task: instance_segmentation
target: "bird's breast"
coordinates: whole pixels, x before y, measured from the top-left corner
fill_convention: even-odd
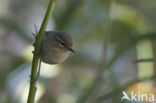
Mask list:
[[[56,64],[61,63],[68,58],[69,54],[69,51],[60,50],[59,48],[54,48],[56,49],[52,48],[50,49],[48,50],[50,51],[44,51],[44,49],[41,53],[41,60],[46,63],[51,64]]]

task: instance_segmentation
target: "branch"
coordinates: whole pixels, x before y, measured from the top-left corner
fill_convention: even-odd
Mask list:
[[[134,63],[147,62],[156,62],[156,58],[148,58],[146,59],[139,59],[134,61]]]
[[[154,75],[153,76],[140,79],[135,79],[126,84],[122,86],[119,87],[121,88],[117,88],[113,90],[112,91],[112,92],[105,94],[105,95],[98,98],[98,102],[96,103],[98,103],[109,98],[113,97],[117,95],[124,90],[130,86],[136,83],[143,82],[144,81],[156,79],[156,74]]]
[[[40,50],[41,45],[43,36],[44,36],[44,33],[47,25],[52,13],[56,0],[50,0],[48,8],[45,16],[40,29],[39,32],[39,33],[36,39],[35,45],[34,52],[39,52]],[[31,81],[33,81],[37,76],[37,71],[38,67],[39,57],[37,53],[34,53],[33,58],[32,64],[31,77]],[[36,91],[37,87],[36,89],[36,82],[30,82],[30,85],[28,98],[27,103],[34,103],[35,99]]]
[[[90,103],[95,103],[97,101],[97,97],[102,88],[103,82],[103,74],[107,67],[106,68],[107,64],[107,54],[108,42],[111,28],[112,24],[112,22],[110,16],[111,8],[114,2],[114,0],[110,0],[112,1],[105,1],[105,5],[107,8],[106,14],[107,14],[105,26],[104,39],[103,52],[101,61],[99,65],[98,66],[98,70],[96,75],[93,81],[89,86],[90,87],[84,87],[84,88],[80,94],[76,102],[77,103],[86,103],[88,101]]]

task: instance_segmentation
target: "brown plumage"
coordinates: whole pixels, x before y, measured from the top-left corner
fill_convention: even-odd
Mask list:
[[[72,38],[68,33],[60,31],[46,31],[43,39],[39,55],[41,60],[42,61],[49,64],[57,64],[62,62],[67,59],[70,53],[70,51],[74,53],[75,51],[71,48],[73,47],[73,43]]]

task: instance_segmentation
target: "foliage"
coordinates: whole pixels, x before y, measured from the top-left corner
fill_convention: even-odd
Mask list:
[[[110,99],[116,103],[120,103],[121,95],[121,91],[127,88],[132,82],[136,83],[135,79],[137,78],[138,74],[137,67],[137,63],[134,63],[138,57],[136,53],[137,44],[146,40],[151,40],[154,54],[155,56],[155,41],[156,37],[155,24],[156,26],[155,17],[156,1],[154,0],[146,1],[148,0],[138,0],[136,1],[128,0],[67,0],[56,0],[56,6],[55,4],[54,14],[51,19],[53,25],[50,27],[55,30],[70,32],[74,40],[74,47],[76,51],[76,54],[72,54],[69,59],[62,64],[56,65],[56,67],[52,65],[48,67],[52,69],[47,69],[43,66],[41,69],[41,77],[38,84],[39,86],[43,87],[42,95],[37,99],[41,102],[46,103],[91,103],[91,101],[95,103],[100,103],[101,100],[104,103],[110,103]],[[20,56],[15,54],[13,49],[9,52],[10,44],[14,43],[15,47],[12,48],[18,49],[19,45],[25,46],[26,49],[22,49],[23,53],[27,49],[31,53],[27,53],[31,55],[32,49],[29,48],[34,36],[30,36],[33,31],[28,29],[30,27],[26,24],[33,23],[30,25],[39,21],[32,20],[33,11],[45,11],[47,7],[48,1],[38,0],[33,1],[29,0],[25,1],[13,0],[16,2],[10,1],[5,2],[8,6],[7,10],[0,9],[1,10],[5,11],[5,13],[0,15],[0,26],[2,27],[0,30],[0,68],[0,84],[2,83],[0,90],[0,102],[7,103],[12,103],[9,101],[14,101],[15,97],[11,90],[7,88],[14,88],[13,84],[9,87],[8,78],[14,74],[14,78],[21,73],[15,72],[21,65],[28,62],[25,55]],[[22,103],[19,96],[17,101],[16,97],[16,103]],[[31,74],[27,72],[27,77],[24,76],[19,78],[26,78]],[[7,92],[11,94],[7,101]],[[35,14],[36,20],[41,15]],[[27,42],[18,43],[19,40],[23,40]],[[24,6],[20,7],[22,3]],[[31,65],[29,62],[27,66]],[[22,67],[21,71],[25,69]],[[40,17],[43,18],[44,14]],[[17,84],[17,81],[13,82]],[[118,93],[114,92],[118,91]]]

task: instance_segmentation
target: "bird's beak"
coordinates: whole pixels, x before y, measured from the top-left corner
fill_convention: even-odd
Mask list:
[[[75,53],[75,50],[71,49],[73,48],[69,48],[67,49],[73,53]]]
[[[65,45],[65,48],[73,53],[75,53],[75,50],[70,47],[69,47]]]

